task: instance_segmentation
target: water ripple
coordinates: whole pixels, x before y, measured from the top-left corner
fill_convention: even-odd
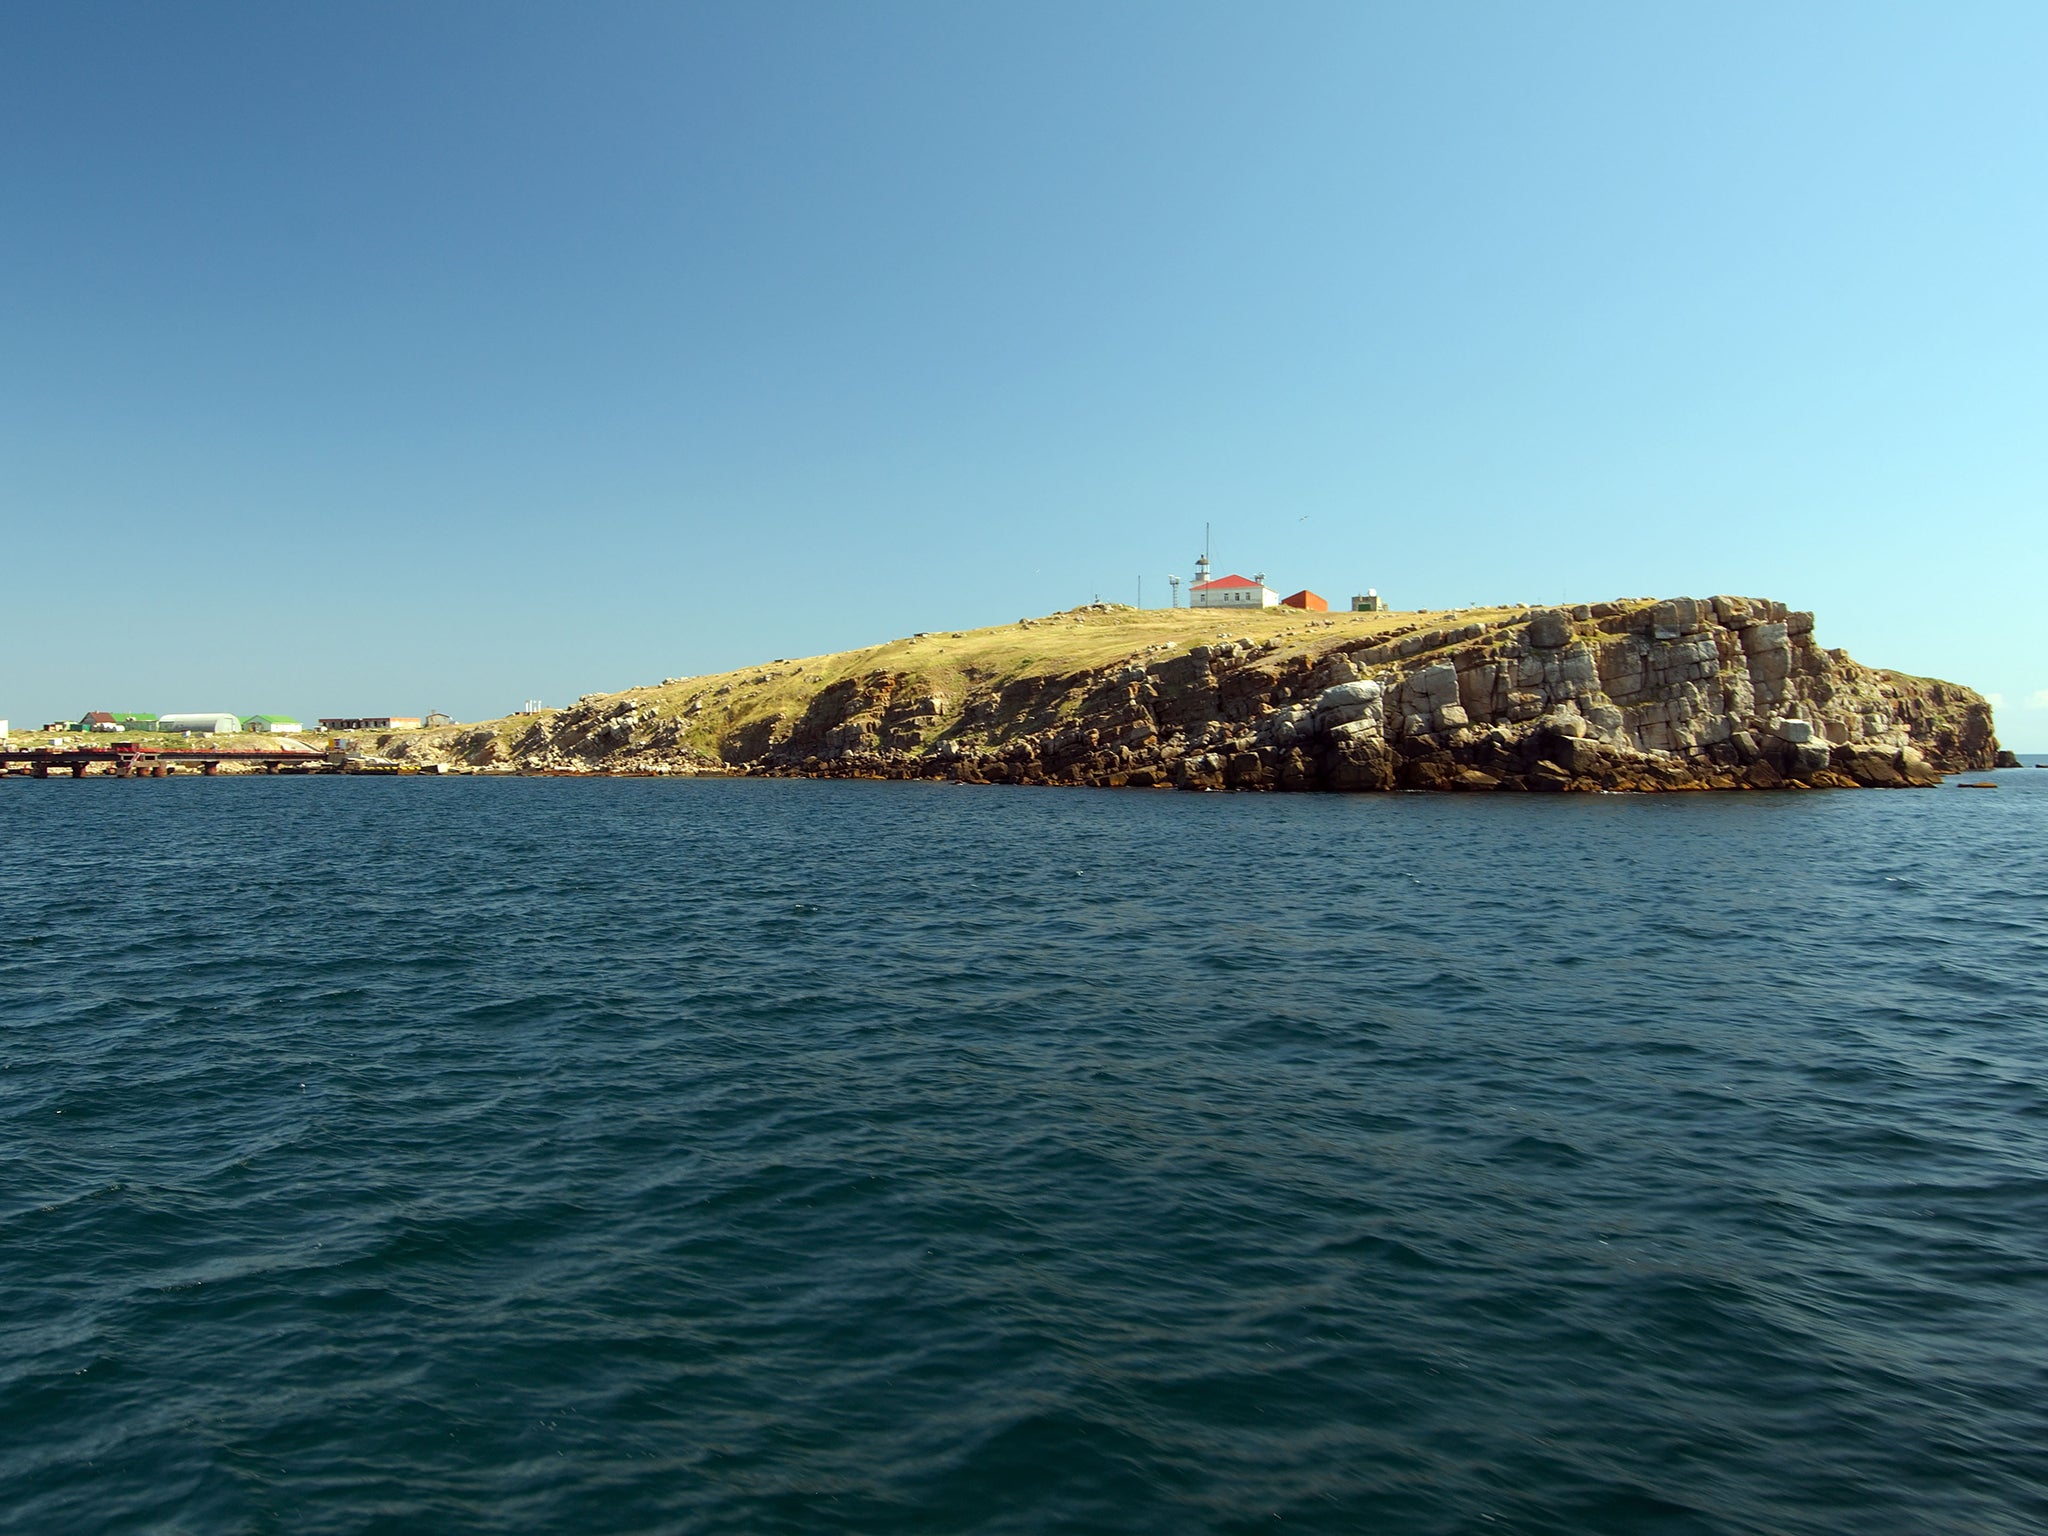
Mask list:
[[[2048,1518],[2048,865],[2048,784],[2002,774],[2003,792],[1516,800],[1128,795],[801,782],[212,780],[0,782],[0,1523],[22,1530],[779,1532],[783,1531],[2036,1532]]]

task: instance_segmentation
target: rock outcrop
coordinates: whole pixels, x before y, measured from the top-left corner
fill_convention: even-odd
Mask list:
[[[1722,596],[1457,615],[1202,616],[1255,632],[1143,647],[1134,626],[1131,649],[1106,663],[1061,665],[1059,641],[1027,637],[1034,653],[1001,670],[943,661],[948,638],[964,653],[996,631],[977,631],[707,680],[586,700],[512,730],[460,727],[419,751],[540,770],[709,772],[1248,790],[1643,791],[1933,785],[1942,773],[1989,768],[1998,754],[1988,702],[1962,686],[1865,667],[1815,641],[1813,616],[1773,601]],[[1069,619],[1094,652],[1125,611],[1100,607],[1019,626],[1039,631]]]

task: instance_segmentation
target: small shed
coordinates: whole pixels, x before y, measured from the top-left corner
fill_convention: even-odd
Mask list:
[[[1307,589],[1280,599],[1280,605],[1309,612],[1326,612],[1330,609],[1327,600]]]
[[[289,717],[259,714],[246,717],[242,723],[243,730],[250,733],[265,734],[294,734],[304,729],[301,723]]]

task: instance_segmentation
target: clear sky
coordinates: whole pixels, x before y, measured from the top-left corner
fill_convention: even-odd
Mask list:
[[[93,708],[498,715],[518,704],[1113,599],[1161,604],[1212,522],[1218,565],[1341,599],[1371,584],[1399,607],[1739,591],[1818,610],[1825,644],[1999,694],[2004,740],[2048,749],[2048,110],[2048,5],[2016,3],[986,3],[130,3],[0,7],[0,714],[23,726]]]

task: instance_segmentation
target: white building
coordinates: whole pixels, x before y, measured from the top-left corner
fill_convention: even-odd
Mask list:
[[[1190,606],[1200,608],[1226,607],[1231,608],[1259,607],[1264,608],[1277,606],[1281,600],[1279,594],[1265,586],[1262,579],[1256,580],[1234,574],[1190,586]]]
[[[241,730],[241,717],[230,713],[183,713],[161,715],[157,729],[169,733],[198,734],[235,734]]]

